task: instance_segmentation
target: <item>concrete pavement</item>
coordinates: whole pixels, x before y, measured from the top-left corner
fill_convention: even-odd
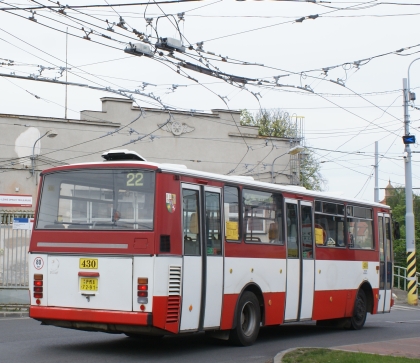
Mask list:
[[[420,359],[420,330],[419,333],[419,337],[399,339],[369,343],[346,345],[333,347],[330,349],[334,349],[352,352],[361,352],[384,355],[404,356],[411,358],[416,358]],[[28,305],[0,305],[0,317],[28,317]],[[420,306],[410,306],[407,302],[407,295],[405,291],[395,289],[393,290],[396,295],[395,304],[395,309],[414,309],[419,311],[419,325],[420,323]],[[274,363],[280,363],[282,356],[293,349],[290,350],[282,351],[274,358]]]
[[[399,339],[370,343],[347,345],[335,347],[332,349],[354,352],[372,353],[373,354],[385,355],[402,356],[410,358],[415,358],[420,359],[420,336],[413,338]]]
[[[10,304],[6,305],[0,305],[0,318],[5,317],[9,318],[24,317],[28,317],[29,315],[29,307],[28,305],[18,304],[8,305]]]
[[[420,329],[419,331],[419,336],[414,338],[396,339],[377,342],[358,344],[346,345],[333,347],[329,349],[348,351],[351,352],[357,352],[384,355],[401,356],[409,358],[415,358],[420,359]],[[420,301],[418,306],[410,306],[407,302],[407,292],[393,288],[393,291],[396,296],[394,308],[397,309],[410,309],[418,310],[419,314],[419,318],[418,322],[420,326]],[[291,349],[280,352],[274,359],[274,363],[282,363],[282,356],[295,349]]]
[[[347,345],[335,347],[333,349],[355,352],[361,352],[385,355],[403,356],[411,358],[416,358],[420,359],[420,329],[419,331],[419,336],[412,338],[390,340],[370,343]],[[419,311],[419,324],[420,326],[420,305],[416,306],[407,305],[407,292],[402,290],[393,289],[393,291],[396,296],[394,308],[397,309],[414,309]]]

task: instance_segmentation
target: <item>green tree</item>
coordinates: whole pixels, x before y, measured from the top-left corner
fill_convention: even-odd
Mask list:
[[[258,126],[258,132],[260,136],[269,136],[283,138],[291,138],[295,137],[296,133],[296,125],[292,122],[287,113],[280,110],[265,110],[261,110],[254,116],[247,110],[242,110],[241,117],[241,125],[254,126]]]
[[[390,193],[391,195],[387,197],[386,203],[391,207],[392,211],[393,220],[399,223],[400,229],[400,238],[394,240],[394,263],[398,266],[406,267],[406,236],[405,221],[406,207],[405,188],[400,186],[393,189]],[[416,194],[413,194],[413,209],[415,221],[416,258],[417,262],[416,267],[418,272],[420,272],[420,201],[420,196]]]
[[[252,126],[258,127],[258,134],[262,136],[284,138],[296,138],[297,133],[296,124],[289,118],[288,113],[278,110],[263,110],[265,109],[259,111],[256,115],[252,115],[248,110],[242,110],[241,115],[241,125]],[[326,183],[325,179],[322,177],[320,164],[316,159],[315,155],[311,149],[306,148],[299,156],[300,158],[300,181],[303,186],[308,189],[321,191]]]
[[[306,148],[303,153],[300,154],[300,179],[301,185],[307,189],[312,190],[322,191],[324,186],[326,182],[321,173],[320,163],[315,157],[312,150]]]

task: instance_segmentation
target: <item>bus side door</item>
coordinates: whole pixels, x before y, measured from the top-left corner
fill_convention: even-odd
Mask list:
[[[184,240],[183,255],[182,302],[180,331],[198,331],[207,328],[216,328],[220,326],[223,284],[223,254],[221,214],[221,189],[212,187],[188,184],[182,184],[183,210],[182,211]]]
[[[286,302],[284,320],[291,321],[308,320],[312,318],[314,294],[314,248],[313,243],[314,239],[313,212],[313,207],[311,202],[285,199],[286,213],[286,232],[287,254],[286,296]]]
[[[390,312],[390,306],[392,294],[391,290],[392,284],[392,276],[393,272],[392,265],[392,253],[391,230],[391,219],[389,214],[378,213],[379,251],[379,261],[380,265],[379,282],[379,290],[378,313]]]

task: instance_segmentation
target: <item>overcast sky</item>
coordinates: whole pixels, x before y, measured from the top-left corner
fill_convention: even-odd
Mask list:
[[[103,88],[138,90],[146,96],[136,95],[136,103],[146,107],[168,106],[183,110],[246,109],[256,113],[260,109],[280,109],[293,117],[303,116],[305,144],[312,149],[322,166],[322,173],[328,183],[326,190],[373,201],[374,142],[379,140],[379,187],[384,188],[390,179],[393,185],[404,185],[402,79],[407,77],[408,64],[420,56],[420,42],[417,33],[420,16],[420,2],[399,0],[391,3],[375,1],[322,1],[315,3],[291,1],[196,1],[132,6],[64,9],[66,16],[58,14],[56,10],[38,9],[35,14],[22,10],[1,10],[0,15],[0,73],[65,80],[65,72],[60,73],[60,67],[65,67],[66,49],[66,31],[68,27],[68,81]],[[65,86],[0,76],[0,113],[64,117]],[[133,56],[123,52],[129,43],[138,42],[132,29],[150,36],[150,43],[156,44],[156,30],[159,37],[183,38],[183,43],[195,47],[185,55],[175,53],[176,57],[204,66],[218,67],[221,72],[262,81],[250,82],[244,87],[232,86],[219,78],[184,69],[177,73],[176,63],[180,60],[168,57],[166,52],[153,58]],[[100,97],[118,96],[105,91],[68,86],[68,117],[78,119],[80,110],[101,110]],[[1,9],[24,8],[42,5],[56,5],[51,1],[42,0],[38,2],[18,0],[12,3],[0,1]],[[410,83],[412,92],[420,85],[420,61],[411,66]],[[419,154],[413,153],[413,187],[420,187]],[[415,135],[420,125],[420,111],[410,107],[411,131]],[[70,1],[64,2],[71,6],[92,4],[107,5],[107,1]],[[216,54],[202,53],[202,63],[196,50],[198,42],[203,42],[202,50]],[[127,3],[131,1],[109,0],[109,4]],[[145,18],[153,18],[150,22],[154,29],[147,25]],[[123,19],[125,29],[117,26]],[[420,150],[416,144],[411,149],[416,152]],[[134,147],[141,153],[141,144]],[[237,175],[246,172],[238,168]]]

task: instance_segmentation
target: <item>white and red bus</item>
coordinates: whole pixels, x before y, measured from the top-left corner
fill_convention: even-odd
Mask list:
[[[372,314],[389,312],[392,305],[392,229],[390,209],[385,205],[335,197],[326,193],[309,191],[302,187],[279,185],[255,181],[251,177],[227,176],[191,170],[181,165],[149,163],[135,153],[124,150],[105,152],[103,162],[69,165],[49,169],[42,172],[34,227],[30,244],[30,316],[44,324],[75,329],[125,334],[132,337],[154,336],[205,331],[216,338],[229,339],[240,345],[251,345],[257,337],[260,327],[312,320],[325,324],[339,323],[351,329],[362,329],[368,312]]]

